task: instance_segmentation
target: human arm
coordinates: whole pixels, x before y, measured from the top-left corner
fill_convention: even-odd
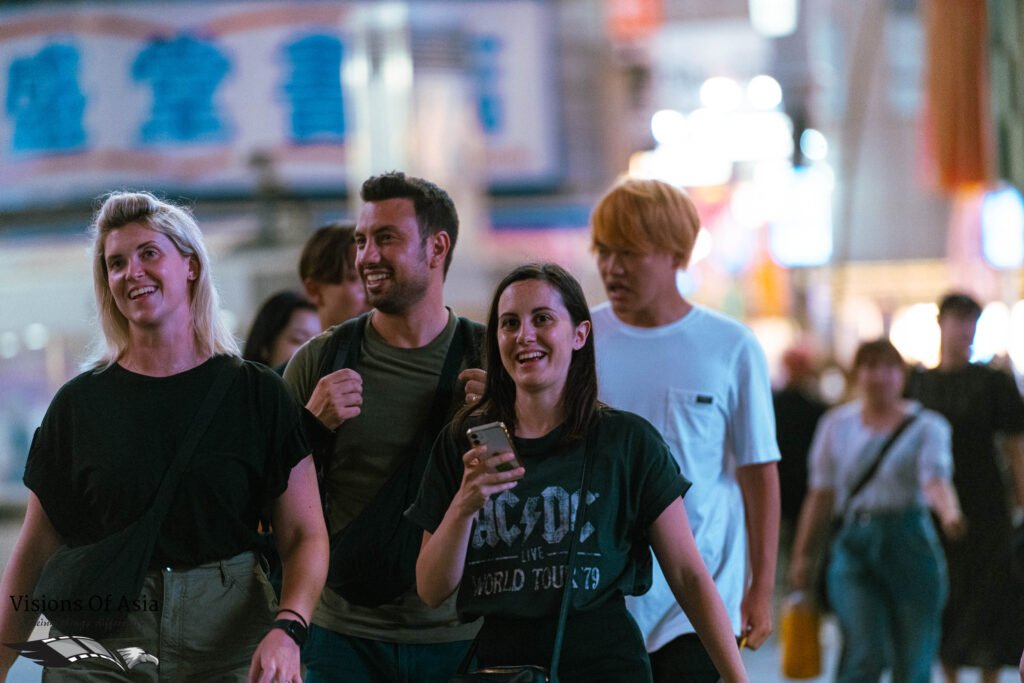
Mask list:
[[[419,596],[428,606],[437,607],[455,591],[461,581],[473,522],[479,512],[490,497],[512,488],[525,472],[521,466],[503,473],[496,471],[496,466],[515,460],[515,454],[508,452],[486,458],[486,446],[470,448],[463,456],[463,475],[461,484],[438,527],[433,533],[425,532],[416,565],[416,585]]]
[[[831,488],[811,488],[808,493],[801,507],[793,549],[791,556],[788,576],[790,588],[794,590],[806,590],[810,584],[810,571],[814,560],[818,555],[825,540],[835,504],[835,491]]]
[[[737,469],[736,474],[744,502],[748,545],[751,570],[751,582],[741,603],[741,627],[751,649],[756,649],[766,640],[773,630],[772,617],[772,597],[775,581],[781,508],[781,501],[777,462],[769,462],[744,466]]]
[[[954,488],[949,480],[944,478],[935,478],[928,481],[924,486],[924,492],[930,508],[934,511],[938,518],[944,535],[952,540],[962,537],[966,530],[965,520],[961,510],[958,497]]]
[[[297,612],[308,625],[325,582],[329,557],[329,543],[323,516],[312,457],[308,455],[291,469],[286,490],[273,502],[272,517],[275,541],[282,560],[283,578],[280,607]],[[251,682],[300,680],[299,648],[293,639],[280,629],[272,629],[262,640],[253,656],[249,676]],[[284,612],[279,618],[294,618],[290,612]]]
[[[662,570],[679,604],[690,620],[722,679],[727,683],[744,682],[748,680],[725,607],[714,583],[697,549],[681,498],[676,498],[647,529],[650,542]]]
[[[1017,433],[1013,434],[1005,434],[1003,441],[1003,450],[1005,454],[1015,496],[1015,504],[1017,509],[1024,509],[1024,433]]]
[[[53,526],[35,493],[29,492],[24,522],[0,583],[0,596],[11,596],[31,594],[46,562],[63,542],[61,537]],[[36,611],[16,610],[11,599],[4,599],[0,604],[0,643],[16,643],[26,641],[30,635],[39,615]],[[0,681],[4,681],[10,668],[18,656],[17,652],[7,647],[0,647]]]
[[[362,402],[362,378],[356,371],[348,368],[344,368],[326,375],[318,380],[309,398],[305,404],[306,409],[326,427],[331,430],[337,429],[340,425],[360,414]]]

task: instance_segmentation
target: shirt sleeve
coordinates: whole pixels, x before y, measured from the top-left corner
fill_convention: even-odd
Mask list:
[[[736,378],[733,388],[727,431],[727,437],[737,467],[777,461],[781,458],[776,438],[770,379],[765,354],[753,334],[748,332],[740,346],[734,368]]]
[[[830,411],[820,420],[813,439],[809,457],[809,475],[808,488],[813,489],[835,489],[837,485],[836,460],[834,450],[834,434],[837,413]]]
[[[29,452],[23,479],[24,484],[36,495],[55,530],[66,540],[89,533],[82,525],[87,516],[82,514],[85,508],[79,499],[72,479],[74,450],[74,413],[69,396],[62,390],[55,397],[44,416],[40,427],[35,431]]]
[[[1024,433],[1024,402],[1012,377],[1002,371],[991,370],[990,394],[995,410],[995,426],[997,430],[1011,434],[1017,434]]]
[[[267,504],[276,499],[286,490],[292,468],[311,452],[301,418],[303,409],[281,379],[273,371],[265,370],[260,373],[261,393],[266,393],[266,399],[261,402],[261,409],[264,413],[263,424],[268,425],[269,432],[265,438],[274,446],[267,458],[264,466],[263,487],[263,499]]]
[[[931,481],[938,479],[949,481],[952,477],[953,464],[951,440],[951,428],[948,422],[939,414],[926,410],[921,417],[924,422],[922,433],[921,451],[918,462],[918,481],[922,488]]]
[[[330,329],[308,341],[298,349],[286,365],[283,377],[285,382],[299,403],[304,406],[309,399],[319,380],[319,359],[325,344],[329,338]]]
[[[462,454],[451,424],[444,428],[435,441],[416,500],[405,513],[408,519],[428,532],[434,533],[444,517],[461,483],[463,474]]]

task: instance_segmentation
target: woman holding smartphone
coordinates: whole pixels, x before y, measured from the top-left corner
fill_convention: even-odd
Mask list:
[[[406,514],[426,530],[417,566],[417,589],[425,603],[437,605],[459,588],[458,608],[462,619],[484,618],[476,653],[482,666],[550,663],[575,510],[580,509],[580,473],[586,456],[592,470],[583,524],[579,532],[572,599],[558,674],[561,681],[650,681],[650,666],[639,630],[626,610],[624,596],[643,593],[650,586],[652,547],[682,608],[688,613],[726,683],[747,680],[726,612],[693,541],[681,497],[689,486],[676,467],[661,436],[641,417],[599,405],[589,309],[578,282],[558,265],[544,264],[517,267],[499,283],[489,312],[486,347],[488,374],[480,403],[465,408],[437,441],[417,501]],[[510,430],[516,452],[491,453],[485,445],[471,447],[465,429],[493,421],[502,421]],[[588,441],[597,445],[587,457]]]

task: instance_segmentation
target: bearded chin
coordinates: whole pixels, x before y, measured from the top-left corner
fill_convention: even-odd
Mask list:
[[[367,303],[382,313],[390,315],[402,315],[425,297],[425,287],[402,286],[384,294],[374,295],[367,294]]]

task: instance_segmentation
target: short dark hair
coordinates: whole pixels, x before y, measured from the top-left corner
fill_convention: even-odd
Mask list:
[[[959,317],[972,317],[976,319],[981,315],[982,308],[975,298],[965,293],[961,292],[950,292],[943,296],[939,303],[939,319],[948,314],[955,315]]]
[[[425,241],[429,236],[444,231],[450,236],[450,246],[444,265],[444,275],[448,272],[458,235],[459,220],[453,201],[447,192],[432,182],[397,171],[392,171],[368,178],[362,185],[360,196],[364,202],[377,202],[392,199],[410,199],[413,203],[421,240]]]
[[[548,283],[560,295],[574,325],[591,320],[590,310],[583,291],[577,280],[561,266],[551,263],[532,263],[517,267],[502,279],[495,291],[491,302],[484,345],[487,374],[484,393],[478,405],[464,407],[454,420],[454,431],[458,433],[471,413],[480,412],[503,422],[513,431],[515,424],[515,404],[516,388],[513,380],[502,364],[497,342],[499,315],[498,307],[500,298],[506,289],[514,283],[529,280],[538,280]],[[599,408],[594,336],[592,329],[583,347],[573,352],[563,393],[563,402],[566,414],[566,428],[562,436],[565,441],[584,438]]]
[[[897,366],[906,370],[906,363],[898,350],[888,339],[883,338],[861,343],[855,352],[852,369],[855,374],[862,366],[883,364]]]
[[[299,275],[301,281],[311,280],[328,284],[337,284],[343,281],[348,272],[355,272],[354,233],[355,223],[351,221],[336,221],[320,227],[308,238],[302,250],[299,262]]]
[[[299,293],[288,290],[283,290],[272,295],[262,304],[255,317],[246,342],[242,356],[244,359],[268,364],[275,340],[286,326],[295,311],[304,309],[316,312],[315,305]]]

